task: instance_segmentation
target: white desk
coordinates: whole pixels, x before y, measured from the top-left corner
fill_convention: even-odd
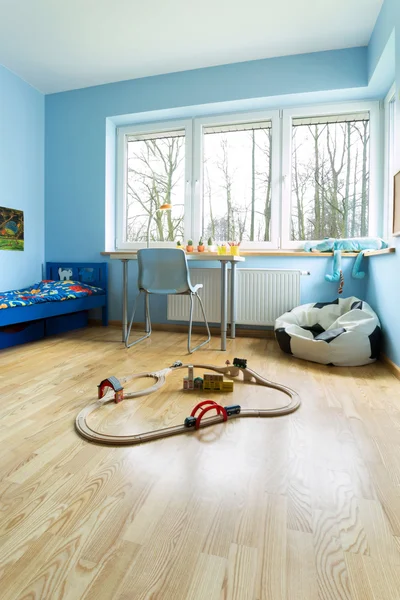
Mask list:
[[[205,262],[216,261],[220,262],[221,270],[221,350],[226,351],[227,327],[228,288],[227,265],[229,262],[231,266],[231,289],[230,298],[231,318],[230,337],[235,339],[236,311],[236,263],[245,261],[245,257],[229,255],[220,255],[205,253],[186,253],[188,261],[200,261]],[[132,251],[130,252],[109,252],[110,259],[122,261],[123,268],[122,311],[122,340],[125,341],[127,331],[128,313],[128,264],[130,260],[137,260],[137,253]]]

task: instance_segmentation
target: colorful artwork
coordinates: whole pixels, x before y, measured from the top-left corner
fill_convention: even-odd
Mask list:
[[[0,250],[11,250],[24,251],[24,228],[23,211],[4,207],[0,207]]]

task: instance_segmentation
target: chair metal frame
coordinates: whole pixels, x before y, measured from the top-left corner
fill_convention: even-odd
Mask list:
[[[189,325],[187,347],[189,355],[206,344],[211,340],[211,335],[204,307],[202,300],[197,290],[200,286],[196,286],[193,290],[189,287],[187,292],[180,293],[172,295],[186,295],[190,296]],[[125,345],[127,349],[150,337],[152,332],[149,297],[152,293],[143,288],[139,288],[139,292],[135,299],[132,313],[125,340]],[[202,313],[207,332],[207,339],[191,349],[191,344],[193,320],[194,297],[196,297],[199,303]],[[143,292],[145,296],[145,335],[128,344],[139,299]]]

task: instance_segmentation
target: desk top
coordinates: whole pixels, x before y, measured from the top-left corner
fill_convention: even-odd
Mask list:
[[[302,250],[283,250],[275,249],[254,251],[241,249],[241,256],[236,258],[267,257],[290,257],[325,258],[333,256],[333,252],[306,252]],[[116,259],[134,260],[136,251],[113,251],[101,252],[101,255]],[[220,260],[226,255],[219,255],[216,253],[201,253],[195,252],[186,254],[189,260]],[[368,250],[364,252],[364,258],[380,255],[390,254],[395,252],[395,248],[392,247],[379,250]],[[353,258],[358,256],[358,252],[342,252],[342,258]],[[231,261],[233,257],[231,255],[227,255]],[[124,255],[123,259],[121,255]]]
[[[187,261],[210,261],[229,262],[233,263],[245,261],[245,257],[241,256],[230,255],[230,254],[219,255],[215,253],[209,253],[206,252],[202,253],[186,253]],[[101,255],[108,255],[111,259],[118,260],[137,260],[137,251],[117,251],[113,252],[102,252]]]

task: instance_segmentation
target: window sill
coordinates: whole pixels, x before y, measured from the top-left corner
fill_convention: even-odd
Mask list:
[[[333,256],[333,252],[307,252],[300,250],[264,250],[256,251],[244,250],[240,252],[240,256],[247,257],[259,257],[263,256],[278,257],[305,257],[309,258]],[[115,251],[101,252],[101,255],[116,258],[128,255],[137,256],[137,250],[122,250],[120,251]],[[395,248],[387,248],[380,250],[367,250],[364,255],[366,257],[395,253]],[[345,252],[341,254],[345,258],[357,257],[358,253],[359,252]],[[189,254],[199,256],[203,254],[208,256],[212,255],[218,257],[218,253],[211,253],[207,252],[203,253],[194,252]]]

